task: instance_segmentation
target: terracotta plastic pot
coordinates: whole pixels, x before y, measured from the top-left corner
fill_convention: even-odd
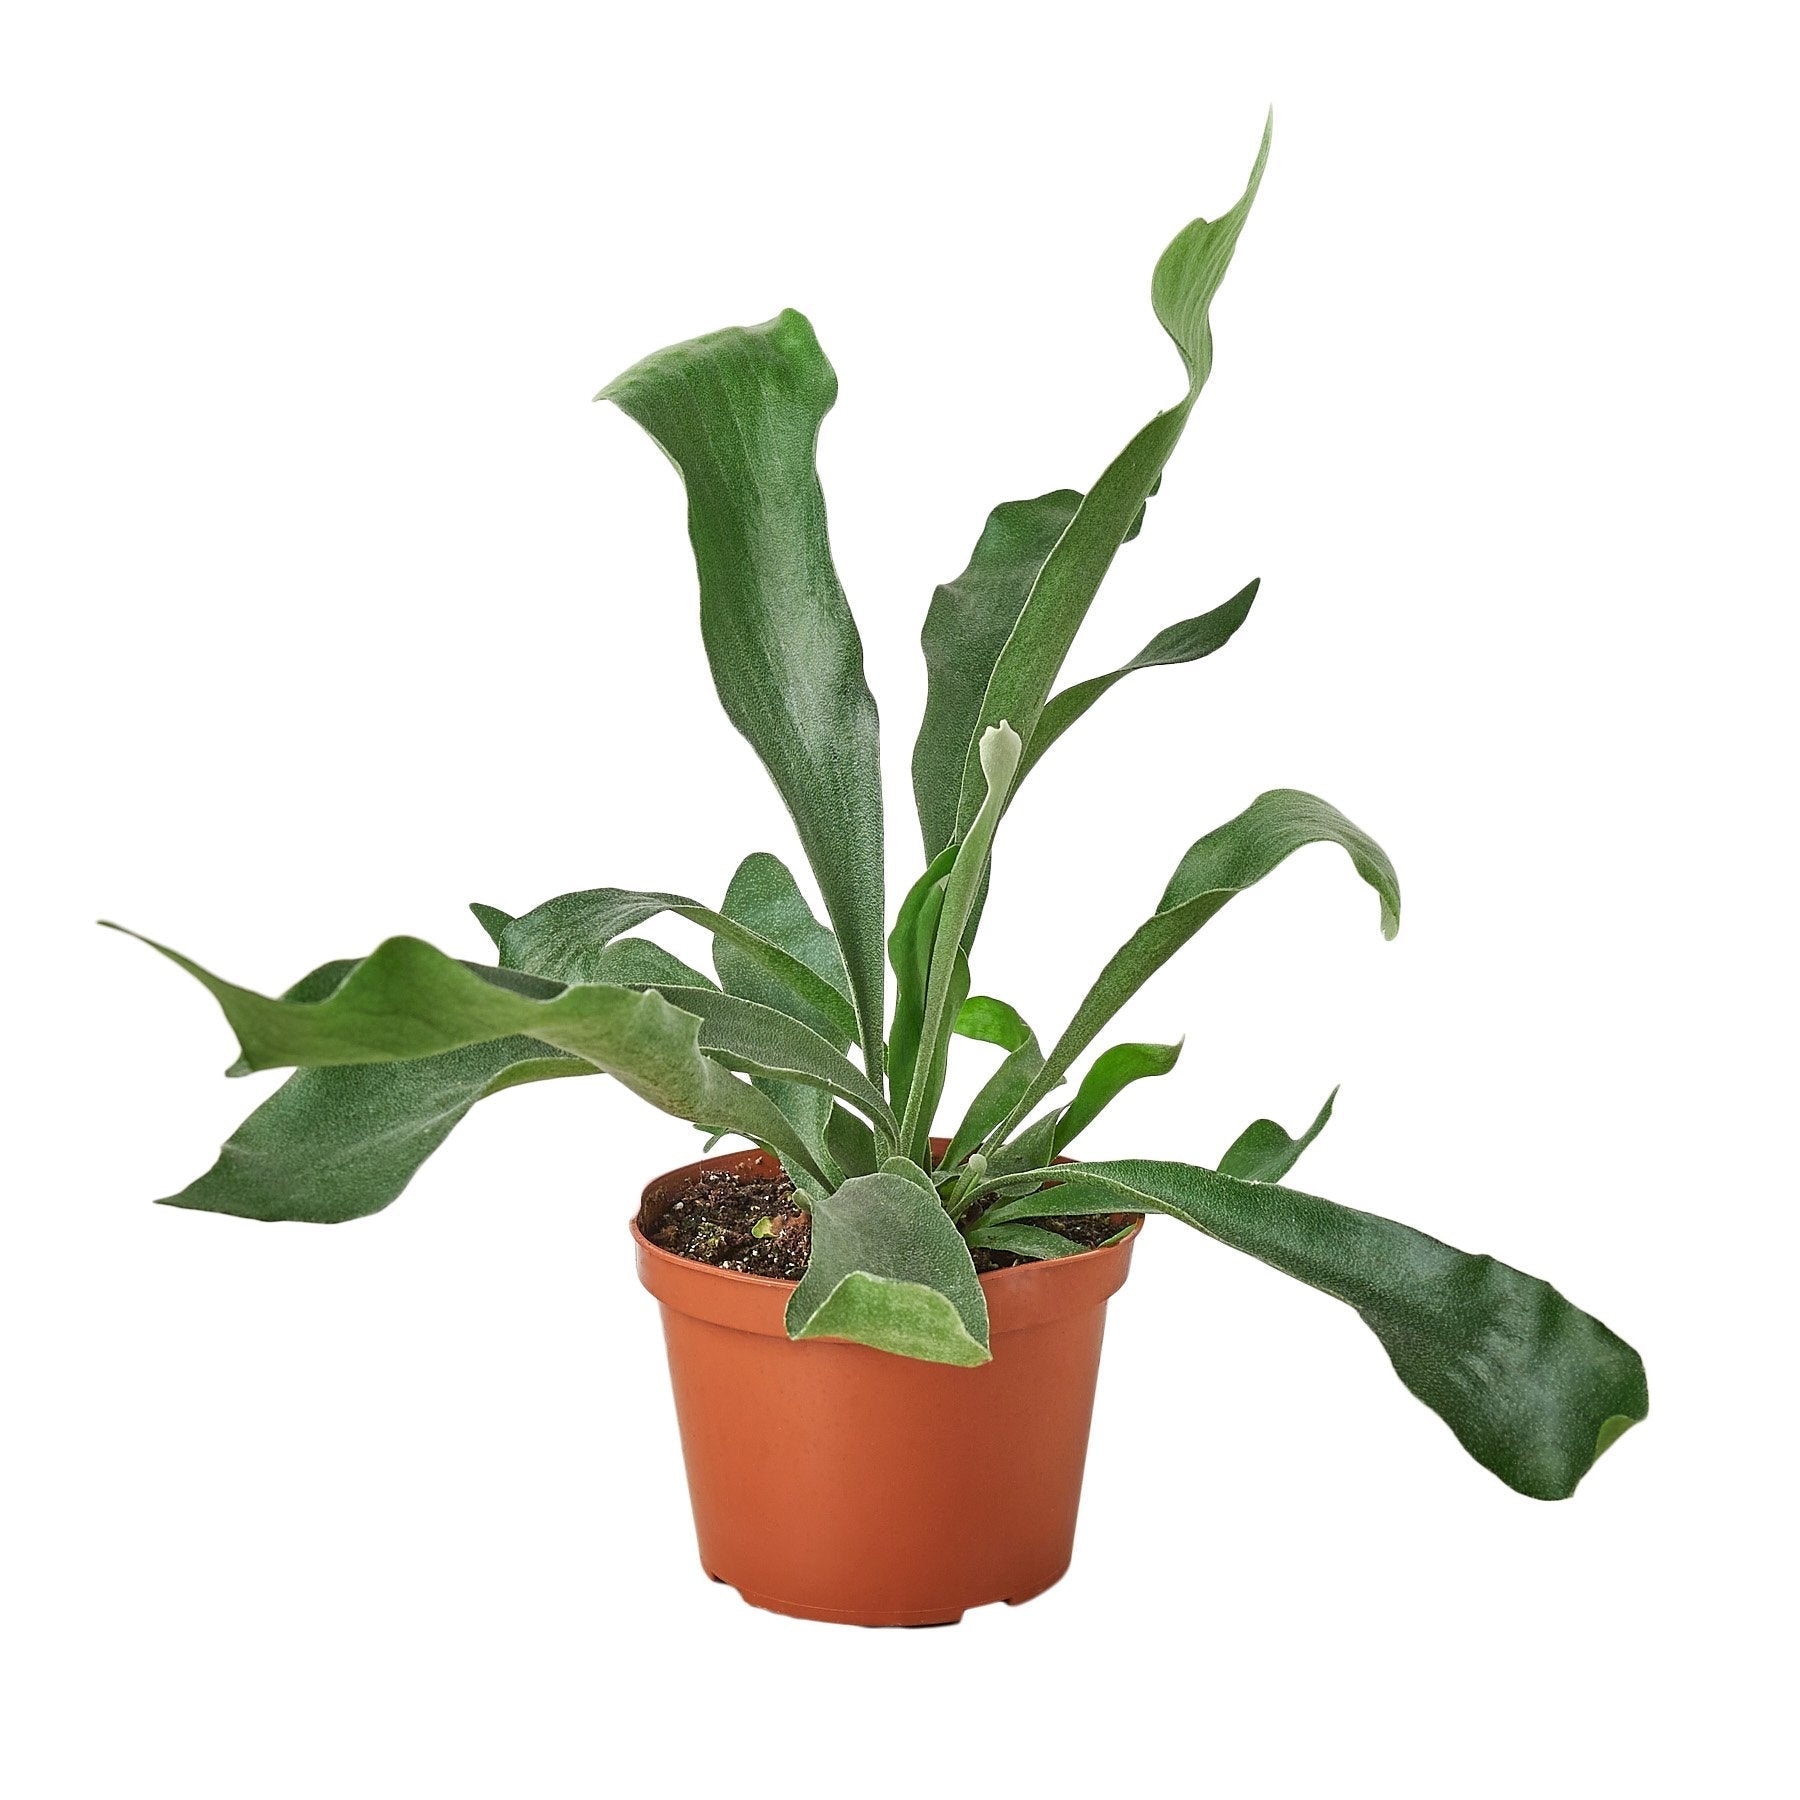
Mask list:
[[[973,1370],[925,1363],[844,1342],[788,1340],[782,1314],[793,1284],[714,1268],[659,1249],[633,1224],[638,1270],[661,1310],[702,1566],[753,1605],[804,1618],[869,1625],[953,1624],[971,1605],[1029,1600],[1056,1582],[1070,1563],[1107,1303],[1128,1273],[1133,1239],[1085,1254],[984,1274],[994,1360]],[[650,1226],[702,1170],[777,1174],[773,1159],[754,1151],[712,1158],[660,1177],[645,1190],[639,1221]]]

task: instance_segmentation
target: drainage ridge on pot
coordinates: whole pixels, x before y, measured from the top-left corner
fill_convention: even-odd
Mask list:
[[[750,1150],[697,1162],[652,1181],[632,1226],[639,1276],[660,1305],[702,1566],[757,1606],[806,1618],[874,1626],[954,1623],[970,1605],[1028,1600],[1057,1581],[1069,1565],[1108,1301],[1126,1279],[1135,1236],[1081,1254],[983,1274],[994,1360],[975,1369],[921,1362],[844,1341],[790,1341],[783,1320],[791,1283],[718,1268],[664,1251],[644,1235],[671,1201],[706,1171],[778,1175],[775,1158]]]

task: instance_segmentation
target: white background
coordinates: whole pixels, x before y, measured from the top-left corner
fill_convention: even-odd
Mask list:
[[[10,1178],[0,1268],[2,1783],[20,1797],[678,1793],[1775,1794],[1791,1635],[1792,849],[1793,141],[1776,7],[1159,7],[1097,6],[602,8],[60,6],[14,15],[3,54],[6,535]],[[1086,482],[1180,383],[1146,299],[1154,256],[1183,222],[1238,195],[1270,99],[1278,118],[1269,176],[1215,313],[1218,367],[1141,539],[1122,558],[1070,666],[1095,671],[1261,575],[1253,619],[1219,658],[1118,689],[1045,764],[1008,821],[976,979],[1053,1032],[1196,835],[1276,784],[1319,790],[1385,842],[1407,895],[1398,943],[1335,851],[1309,851],[1224,915],[1120,1021],[1132,1036],[1188,1038],[1180,1070],[1122,1100],[1083,1149],[1209,1159],[1259,1112],[1297,1126],[1344,1083],[1302,1184],[1543,1273],[1644,1351],[1655,1408],[1563,1506],[1513,1496],[1402,1390],[1357,1319],[1329,1300],[1160,1221],[1113,1310],[1075,1570],[1042,1601],[935,1632],[851,1632],[756,1614],[696,1568],[653,1306],[633,1281],[624,1224],[644,1179],[693,1153],[695,1134],[601,1082],[547,1084],[480,1108],[391,1211],[334,1231],[158,1211],[276,1078],[221,1082],[229,1035],[201,991],[93,918],[115,916],[264,989],[402,930],[478,955],[471,898],[513,909],[589,884],[668,887],[715,899],[748,849],[795,853],[786,817],[709,691],[675,478],[631,422],[587,396],[641,353],[712,327],[807,310],[843,383],[820,451],[836,545],[886,724],[892,894],[916,872],[906,768],[923,687],[917,628],[995,501]]]

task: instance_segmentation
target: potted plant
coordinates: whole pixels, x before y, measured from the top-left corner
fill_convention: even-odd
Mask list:
[[[1114,672],[1057,688],[1063,661],[1114,555],[1135,534],[1212,365],[1210,309],[1265,168],[1266,131],[1245,194],[1221,218],[1191,222],[1156,263],[1151,300],[1186,367],[1185,394],[1146,424],[1085,494],[1062,490],[994,510],[962,575],[935,591],[923,630],[930,693],[911,762],[925,865],[887,929],[877,722],[857,631],[832,565],[814,451],[836,378],[802,315],[720,332],[651,355],[602,390],[657,441],[685,479],[706,650],[723,707],[762,759],[792,814],[830,923],[820,923],[787,866],[767,853],[743,861],[717,909],[679,894],[605,888],[565,895],[517,916],[476,905],[497,954],[492,966],[461,961],[409,936],[314,971],[277,999],[247,991],[164,949],[214,994],[240,1042],[236,1071],[297,1070],[227,1143],[214,1167],[166,1204],[268,1220],[344,1221],[385,1208],[471,1105],[520,1082],[606,1072],[664,1111],[750,1145],[650,1182],[633,1225],[641,1277],[661,1303],[704,1566],[758,1604],[813,1617],[888,1624],[950,1621],[973,1603],[1027,1598],[1060,1576],[1069,1558],[1107,1298],[1122,1284],[1142,1217],[1166,1214],[1351,1304],[1380,1340],[1401,1379],[1487,1468],[1524,1495],[1560,1499],[1648,1405],[1643,1364],[1629,1346],[1538,1278],[1284,1184],[1332,1105],[1296,1135],[1259,1119],[1212,1165],[1146,1160],[1069,1161],[1075,1141],[1125,1085],[1172,1070],[1180,1047],[1117,1042],[1088,1062],[1070,1098],[1053,1098],[1126,1001],[1228,902],[1305,845],[1336,844],[1378,897],[1383,933],[1398,929],[1395,870],[1373,839],[1320,798],[1278,789],[1191,844],[1147,920],[1107,961],[1068,1025],[1047,1049],[1013,1006],[971,990],[996,830],[1022,781],[1108,689],[1136,671],[1209,657],[1246,621],[1257,587],[1165,630]],[[935,1123],[955,1035],[998,1045],[1004,1058],[961,1118]],[[667,912],[711,934],[712,977],[632,932]]]

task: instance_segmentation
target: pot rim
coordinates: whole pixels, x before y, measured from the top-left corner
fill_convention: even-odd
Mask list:
[[[713,1323],[786,1339],[784,1309],[797,1281],[727,1269],[679,1255],[653,1243],[640,1227],[644,1212],[654,1195],[680,1179],[713,1169],[750,1166],[766,1169],[777,1161],[759,1149],[749,1148],[701,1160],[662,1173],[645,1185],[638,1209],[629,1222],[640,1280],[661,1303]],[[991,1333],[1028,1328],[1071,1310],[1102,1303],[1123,1284],[1143,1219],[1139,1215],[1119,1239],[1066,1257],[1023,1263],[977,1276],[989,1305]],[[882,1354],[836,1340],[819,1340],[867,1354]]]
[[[683,1270],[697,1270],[708,1276],[757,1289],[778,1290],[785,1295],[798,1286],[798,1281],[723,1268],[672,1252],[647,1239],[635,1215],[629,1222],[633,1241],[641,1253],[659,1262],[674,1265]],[[1070,1265],[1082,1260],[1118,1250],[1135,1241],[1145,1221],[1139,1214],[1121,1236],[1105,1244],[1085,1247],[1074,1256],[1054,1259],[1056,1266]],[[980,1272],[977,1279],[985,1285],[1047,1265],[1043,1263],[1027,1261],[1010,1267]]]
[[[638,1208],[629,1222],[633,1238],[649,1256],[733,1281],[789,1291],[799,1285],[797,1281],[727,1269],[666,1250],[649,1239],[640,1228],[645,1208],[656,1191],[682,1177],[741,1161],[779,1162],[766,1152],[752,1147],[703,1159],[653,1177],[644,1188]],[[1073,1257],[1054,1259],[1059,1263],[1070,1263],[1133,1243],[1142,1229],[1146,1215],[1117,1214],[1133,1221],[1113,1242],[1085,1247]],[[983,1283],[1043,1265],[1028,1261],[1003,1269],[985,1271],[977,1277]],[[949,1140],[937,1138],[931,1140],[934,1153],[941,1154]],[[1070,1163],[1076,1159],[1058,1156],[1056,1163]]]

